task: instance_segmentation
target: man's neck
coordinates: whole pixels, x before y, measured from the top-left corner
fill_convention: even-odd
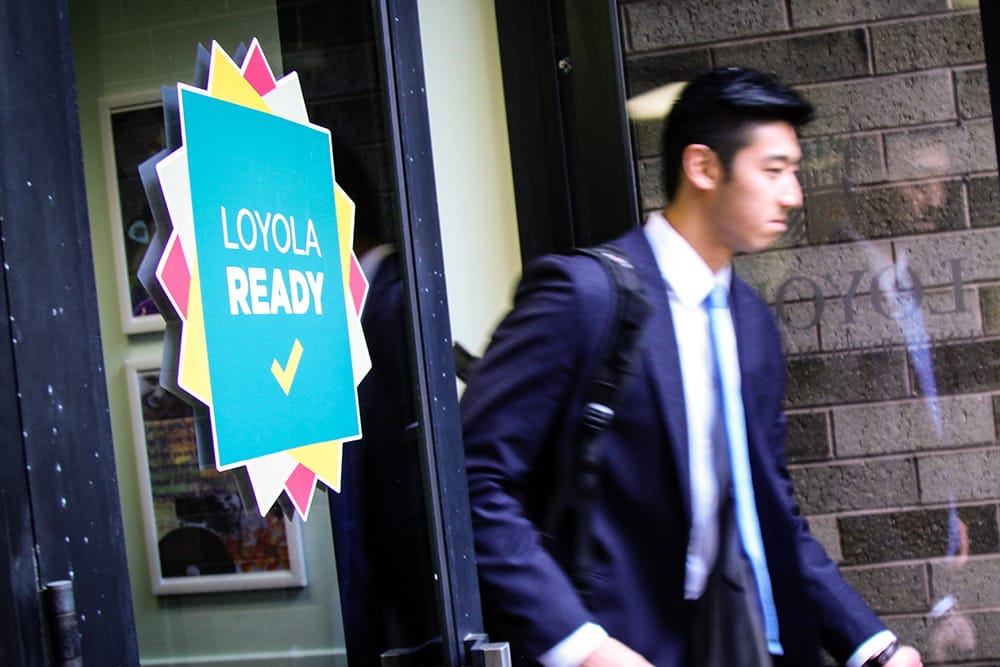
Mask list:
[[[730,250],[712,239],[712,232],[709,219],[701,208],[681,202],[671,202],[664,210],[663,214],[668,223],[685,239],[708,266],[714,274],[731,262],[733,254]]]

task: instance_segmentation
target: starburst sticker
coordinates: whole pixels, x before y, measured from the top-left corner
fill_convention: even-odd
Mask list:
[[[168,322],[161,382],[195,403],[197,412],[208,415],[207,428],[199,429],[199,440],[209,439],[218,471],[244,469],[259,511],[264,515],[284,494],[300,517],[307,519],[317,482],[339,492],[343,443],[360,438],[357,386],[371,367],[359,319],[369,285],[352,250],[354,203],[336,183],[330,131],[310,123],[296,73],[276,80],[256,38],[237,63],[216,43],[211,44],[205,88],[180,84],[164,91],[164,109],[175,111],[180,140],[141,168],[154,213],[159,210],[157,235],[140,272]]]

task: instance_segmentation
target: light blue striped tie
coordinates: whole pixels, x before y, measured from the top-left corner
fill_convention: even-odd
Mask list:
[[[749,462],[744,407],[739,391],[739,368],[735,347],[722,344],[727,317],[728,303],[726,289],[718,284],[706,299],[708,310],[715,363],[721,387],[723,413],[729,445],[731,470],[734,489],[737,521],[743,548],[751,564],[760,600],[769,652],[773,655],[784,655],[779,639],[779,627],[756,507]]]

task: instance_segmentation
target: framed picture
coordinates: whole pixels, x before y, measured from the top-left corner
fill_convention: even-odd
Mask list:
[[[192,407],[159,386],[159,358],[125,362],[133,428],[144,531],[153,592],[160,595],[306,586],[300,524],[285,519],[278,506],[264,516],[242,504],[233,472],[199,469]]]
[[[162,105],[154,93],[136,96],[101,99],[101,128],[108,199],[108,208],[112,237],[116,282],[123,330],[130,334],[162,330],[165,322],[137,277],[137,271],[155,230],[155,226],[138,171],[138,165],[165,147]]]

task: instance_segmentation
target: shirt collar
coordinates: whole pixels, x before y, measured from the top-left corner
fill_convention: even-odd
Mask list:
[[[727,264],[714,274],[694,249],[666,219],[660,211],[654,211],[648,215],[644,230],[652,248],[657,265],[669,289],[684,306],[691,308],[700,308],[705,299],[717,284],[729,291],[732,273],[731,265]]]

